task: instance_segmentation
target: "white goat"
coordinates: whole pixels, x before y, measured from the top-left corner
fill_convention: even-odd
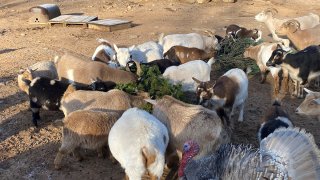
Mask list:
[[[215,62],[215,58],[211,58],[207,63],[201,60],[198,60],[190,61],[184,64],[182,64],[178,66],[172,66],[166,69],[164,73],[163,72],[163,76],[169,79],[171,83],[175,84],[182,83],[182,87],[183,91],[195,91],[196,89],[196,83],[192,80],[192,76],[202,81],[209,81],[210,79],[211,65]]]
[[[131,60],[135,60],[144,63],[150,62],[159,59],[163,59],[163,50],[161,46],[159,44],[152,41],[151,41],[138,45],[134,45],[128,48],[118,48],[116,44],[114,44],[114,48],[116,52],[116,59],[121,66],[125,67],[127,62]]]
[[[262,22],[266,24],[267,27],[271,33],[274,40],[277,41],[283,42],[286,47],[289,47],[290,41],[287,39],[285,39],[279,38],[275,32],[275,30],[279,28],[283,23],[291,19],[294,19],[298,21],[301,25],[301,29],[305,29],[312,28],[319,24],[319,16],[315,14],[311,13],[310,13],[307,15],[299,17],[294,18],[278,19],[273,16],[277,13],[279,12],[275,9],[273,8],[269,8],[265,10],[256,15],[255,18],[258,22]]]
[[[274,95],[277,96],[279,92],[279,72],[281,71],[281,67],[270,67],[266,66],[266,62],[268,61],[271,56],[273,51],[279,46],[281,46],[280,44],[274,43],[265,42],[255,46],[251,46],[246,49],[244,53],[244,57],[246,58],[250,58],[255,60],[261,72],[261,83],[264,83],[266,79],[267,72],[270,71],[272,76],[274,80]]]
[[[144,174],[145,174],[147,170],[152,179],[156,179],[160,180],[163,172],[165,161],[165,153],[169,140],[168,130],[157,118],[145,111],[135,108],[127,109],[110,130],[108,141],[110,150],[115,159],[118,161],[125,170],[126,176],[130,180],[136,180],[141,179]]]
[[[171,47],[176,46],[182,46],[192,48],[196,48],[204,50],[208,52],[212,50],[212,49],[219,50],[220,48],[218,41],[218,40],[211,32],[210,36],[201,35],[197,33],[181,34],[174,34],[168,35],[164,37],[164,34],[162,33],[159,38],[159,44],[163,46],[163,52],[167,52]]]

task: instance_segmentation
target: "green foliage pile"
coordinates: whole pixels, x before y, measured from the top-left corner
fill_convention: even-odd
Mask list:
[[[221,74],[233,68],[238,68],[242,69],[251,68],[252,71],[251,74],[255,74],[259,72],[259,69],[255,62],[255,61],[243,57],[243,54],[246,48],[252,45],[254,46],[261,43],[263,41],[255,42],[252,39],[248,38],[239,39],[235,40],[231,38],[225,38],[221,43],[221,48],[219,52],[218,53],[217,61],[214,65],[215,71]]]
[[[159,70],[157,66],[148,67],[143,65],[142,66],[142,71],[139,82],[136,84],[131,83],[127,84],[117,84],[116,88],[124,91],[131,94],[136,94],[140,91],[148,92],[151,98],[153,99],[157,99],[162,97],[165,95],[169,95],[181,100],[184,100],[184,93],[182,90],[182,86],[181,84],[177,85],[173,85],[169,83],[169,80],[164,78]]]

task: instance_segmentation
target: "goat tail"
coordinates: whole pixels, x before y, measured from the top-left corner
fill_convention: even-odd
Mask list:
[[[320,179],[320,152],[316,144],[312,135],[308,133],[303,129],[297,128],[280,128],[275,131],[266,138],[260,142],[260,147],[261,157],[269,162],[274,165],[280,167],[279,170],[284,170],[284,173],[288,173],[289,177],[294,177],[294,179]]]
[[[163,46],[163,45],[164,41],[163,43],[164,33],[161,33],[159,37],[158,44],[159,44]]]
[[[212,65],[212,63],[213,65],[216,61],[214,57],[213,57],[209,59],[207,63],[211,68]]]

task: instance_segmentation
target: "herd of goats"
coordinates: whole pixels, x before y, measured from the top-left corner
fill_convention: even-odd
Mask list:
[[[224,38],[209,32],[209,36],[196,33],[161,35],[158,42],[151,41],[127,48],[118,48],[115,44],[103,39],[99,39],[100,44],[96,49],[91,59],[80,55],[69,53],[55,58],[54,62],[48,61],[39,62],[19,72],[18,79],[19,88],[29,95],[33,124],[38,126],[40,108],[48,110],[60,110],[64,112],[62,144],[54,161],[55,168],[60,169],[63,156],[72,152],[77,160],[83,159],[78,148],[96,149],[99,156],[103,156],[103,147],[108,146],[110,160],[119,162],[125,171],[126,179],[137,180],[147,173],[151,179],[160,179],[165,166],[170,169],[174,169],[178,178],[191,180],[210,179],[320,179],[320,152],[311,134],[302,129],[293,126],[291,119],[281,107],[280,102],[276,100],[264,117],[258,132],[259,150],[249,145],[231,145],[230,138],[232,133],[233,115],[239,109],[238,121],[243,121],[245,103],[248,96],[248,72],[238,68],[230,69],[214,82],[210,78],[211,66],[215,61],[216,54]],[[305,16],[289,19],[276,19],[276,9],[266,9],[255,16],[256,21],[265,23],[272,35],[275,42],[264,42],[246,49],[243,56],[255,60],[261,72],[261,84],[265,81],[267,73],[270,72],[274,80],[274,93],[277,98],[280,91],[279,72],[283,71],[284,92],[288,92],[288,82],[294,81],[295,89],[292,94],[302,99],[303,91],[307,92],[306,98],[295,112],[320,118],[320,92],[314,92],[305,88],[311,83],[319,87],[320,63],[320,24],[318,15],[311,13]],[[154,100],[145,95],[132,95],[114,88],[118,83],[134,83],[138,81],[141,70],[141,64],[145,66],[158,66],[163,76],[173,84],[182,84],[183,91],[190,91],[196,94],[199,105],[188,104],[167,95],[160,99]],[[226,38],[232,38],[236,41],[242,38],[250,38],[258,42],[263,34],[258,30],[231,25],[226,28]],[[153,106],[152,114],[138,108],[150,102]],[[290,41],[297,50],[294,54]]]

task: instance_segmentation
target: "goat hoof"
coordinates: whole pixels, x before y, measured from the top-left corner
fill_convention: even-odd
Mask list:
[[[61,168],[61,166],[56,164],[55,167],[54,165],[55,170],[60,170]]]

